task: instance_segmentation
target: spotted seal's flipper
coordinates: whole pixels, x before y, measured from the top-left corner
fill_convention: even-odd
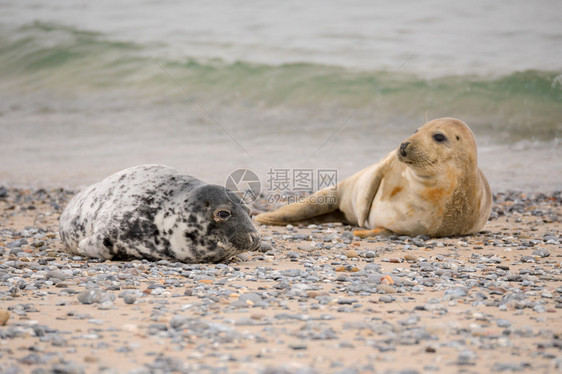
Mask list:
[[[103,242],[94,236],[95,237],[87,237],[79,241],[77,251],[79,255],[90,257],[103,259],[108,260],[112,258],[113,256]]]
[[[264,213],[260,214],[253,219],[259,223],[269,225],[284,225],[292,223],[322,223],[340,221],[345,220],[345,216],[339,209],[339,201],[337,191],[331,188],[326,188],[315,193],[307,198],[303,201],[284,206],[272,212]]]

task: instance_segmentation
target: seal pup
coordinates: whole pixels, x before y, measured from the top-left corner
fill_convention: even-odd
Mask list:
[[[191,176],[183,174],[170,167],[159,165],[144,165],[130,168],[109,176],[101,182],[86,188],[73,197],[60,217],[59,233],[66,252],[95,258],[119,260],[144,259],[154,261],[162,259],[190,263],[223,262],[242,252],[256,250],[260,245],[260,238],[251,220],[250,211],[242,202],[239,196],[221,186],[207,184]]]
[[[360,171],[331,188],[320,190],[303,201],[282,207],[273,212],[261,214],[254,218],[258,223],[274,225],[303,222],[321,222],[338,221],[363,227],[371,230],[353,232],[357,235],[366,236],[387,232],[410,236],[423,235],[434,237],[465,235],[477,232],[485,225],[491,211],[492,195],[486,178],[477,165],[477,152],[475,138],[469,127],[461,121],[453,118],[443,118],[429,121],[379,162]]]

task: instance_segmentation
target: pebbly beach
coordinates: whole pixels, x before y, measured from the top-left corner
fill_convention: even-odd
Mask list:
[[[439,238],[391,236],[360,239],[352,235],[352,227],[335,224],[279,227],[258,226],[264,242],[260,251],[244,253],[228,264],[191,264],[141,261],[121,262],[85,258],[63,254],[57,232],[58,216],[74,192],[61,189],[39,190],[0,188],[0,371],[6,373],[389,373],[510,372],[551,373],[561,369],[562,298],[560,217],[562,213],[560,193],[496,193],[490,221],[479,234],[454,238]],[[264,199],[254,203],[254,210],[268,209]]]
[[[497,2],[478,0],[466,2],[403,0],[399,2],[288,0],[282,2],[182,1],[143,1],[9,0],[0,2],[0,374],[407,374],[562,373],[562,58],[562,3],[548,0]],[[243,215],[256,250],[226,257],[222,263],[185,263],[166,260],[107,261],[65,253],[59,231],[60,215],[81,190],[123,169],[150,164],[167,165],[209,184],[244,193]],[[418,157],[442,184],[431,191],[432,202],[407,205],[412,222],[399,216],[407,189],[401,189],[405,174],[396,167],[387,195],[396,202],[383,211],[398,214],[397,223],[426,226],[430,220],[448,217],[447,228],[466,221],[456,219],[480,206],[473,231],[423,232],[444,237],[385,235],[360,238],[353,231],[375,227],[380,219],[348,221],[363,228],[338,223],[272,226],[257,224],[257,216],[344,181],[398,149],[405,161],[423,124],[442,117],[458,118],[469,126],[473,136],[426,133],[450,160],[469,160],[466,168],[436,168],[436,157]],[[120,207],[124,199],[105,189],[91,203],[79,204],[75,211]],[[173,219],[169,228],[144,227],[156,249],[162,232],[187,243],[188,231],[175,230]],[[144,195],[153,215],[143,223],[155,223],[154,195],[176,196],[165,182]],[[75,214],[68,218],[72,234],[92,228]],[[478,166],[490,185],[450,177],[473,175]],[[440,211],[441,192],[459,187],[460,192]],[[219,222],[221,207],[207,204],[208,222]],[[122,244],[100,234],[96,241],[109,249]],[[377,172],[362,191],[384,183]],[[170,210],[189,202],[209,202],[201,198],[171,202]],[[230,234],[215,242],[230,251]],[[122,219],[124,211],[100,216]],[[177,245],[178,253],[199,248]],[[137,252],[147,240],[134,243]]]

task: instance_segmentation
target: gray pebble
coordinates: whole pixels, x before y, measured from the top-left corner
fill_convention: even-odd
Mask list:
[[[58,335],[52,335],[51,338],[51,345],[58,347],[63,347],[67,345],[67,341],[65,339]]]
[[[464,350],[458,353],[457,364],[460,365],[474,365],[476,360],[476,355],[473,351],[469,350]]]
[[[179,329],[187,325],[191,320],[191,319],[185,316],[181,315],[174,315],[170,320],[170,326],[174,329]]]
[[[53,373],[62,374],[82,374],[85,372],[83,367],[79,365],[72,362],[62,362],[64,363],[60,363],[53,365],[52,370]]]
[[[531,365],[527,363],[523,362],[524,363],[513,363],[510,362],[506,363],[495,363],[492,367],[492,371],[497,372],[517,372],[525,370],[527,368],[531,367]]]
[[[7,248],[11,249],[15,248],[19,248],[23,246],[28,244],[28,242],[27,240],[22,238],[15,241],[11,242],[7,244],[6,245]],[[13,253],[12,251],[11,253]]]
[[[503,319],[497,319],[496,322],[497,326],[502,328],[506,328],[511,326],[511,322],[509,320]]]
[[[552,293],[548,291],[545,291],[541,292],[541,297],[544,298],[552,299],[553,297]]]
[[[51,279],[54,278],[63,281],[70,277],[73,274],[68,274],[64,271],[57,270],[55,271],[51,271],[47,272],[46,277],[47,279]]]
[[[294,350],[306,350],[308,348],[307,345],[308,344],[300,343],[296,343],[298,344],[293,344],[289,345],[290,348]]]
[[[98,307],[99,310],[108,310],[113,308],[114,306],[113,302],[111,301],[104,301],[100,303]]]
[[[396,298],[390,295],[386,294],[379,297],[379,301],[382,302],[386,303],[390,303],[396,300]]]
[[[343,238],[349,240],[353,240],[353,233],[350,231],[344,231],[342,235]]]
[[[134,304],[137,299],[137,298],[134,294],[130,293],[124,295],[123,299],[126,304]]]
[[[248,294],[243,294],[239,296],[239,301],[243,302],[244,303],[250,302],[254,304],[260,303],[262,300],[261,296],[259,294],[255,293],[246,293]]]
[[[273,248],[271,244],[265,241],[262,241],[261,244],[260,251],[264,253],[273,250]]]
[[[99,302],[102,298],[104,294],[100,291],[96,289],[87,289],[79,294],[78,297],[78,301],[79,301],[83,304],[91,304]]]
[[[465,288],[459,287],[451,287],[453,288],[449,288],[445,291],[445,295],[449,296],[452,298],[459,298],[467,296],[467,292]]]
[[[550,255],[550,251],[544,248],[540,248],[532,252],[532,256],[537,256],[542,258],[549,257]]]

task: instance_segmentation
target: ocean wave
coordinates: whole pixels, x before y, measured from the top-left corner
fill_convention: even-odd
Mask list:
[[[471,75],[442,77],[429,79],[394,71],[365,71],[308,63],[269,65],[241,61],[230,63],[215,59],[204,60],[170,56],[161,45],[144,45],[112,39],[103,34],[51,23],[36,22],[0,33],[0,90],[17,92],[55,87],[60,91],[72,94],[82,89],[95,90],[125,90],[172,101],[185,100],[185,92],[177,88],[177,83],[206,102],[216,102],[222,105],[241,105],[260,107],[309,108],[310,113],[337,107],[351,111],[360,108],[365,117],[391,118],[395,117],[410,118],[449,116],[459,117],[497,138],[515,142],[525,139],[549,140],[562,138],[562,74],[555,71],[520,71],[497,77],[483,77]]]

